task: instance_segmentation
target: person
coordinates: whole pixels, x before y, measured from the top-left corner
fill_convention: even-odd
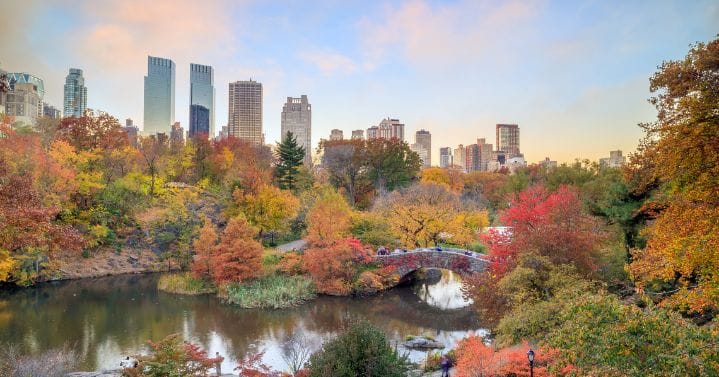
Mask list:
[[[218,353],[220,352],[216,352],[215,363],[215,369],[217,377],[222,375],[221,369],[221,367],[222,361],[225,359]]]
[[[442,374],[441,377],[449,377],[450,362],[448,358],[447,357],[443,355],[440,360],[440,365],[442,370]]]

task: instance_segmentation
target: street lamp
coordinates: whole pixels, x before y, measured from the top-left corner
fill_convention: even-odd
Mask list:
[[[529,359],[530,373],[530,377],[533,377],[533,369],[535,353],[531,348],[527,353],[528,361]]]

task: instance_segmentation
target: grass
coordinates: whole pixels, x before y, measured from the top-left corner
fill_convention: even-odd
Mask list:
[[[0,343],[0,376],[33,376],[56,377],[63,377],[68,373],[72,372],[78,365],[82,357],[71,347],[65,344],[63,347],[46,351],[42,353],[35,355],[24,354],[18,345],[6,343]]]
[[[303,303],[315,297],[316,293],[314,285],[309,277],[298,275],[294,276],[278,275],[268,275],[268,276],[248,282],[239,284],[230,284],[227,288],[226,299],[228,303],[234,304],[244,308],[270,308],[275,309],[292,307]]]
[[[207,294],[216,292],[216,288],[212,285],[201,280],[194,278],[188,271],[183,273],[166,274],[161,276],[158,282],[158,289],[165,292],[189,295],[196,295]]]

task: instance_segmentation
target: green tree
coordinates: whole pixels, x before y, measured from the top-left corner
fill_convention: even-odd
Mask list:
[[[400,356],[397,351],[390,346],[384,333],[366,322],[359,322],[350,327],[346,332],[335,339],[323,344],[322,349],[311,356],[308,367],[310,377],[330,376],[343,377],[365,376],[370,377],[405,377],[409,371],[409,363],[406,356]]]
[[[418,175],[421,165],[421,161],[418,154],[412,151],[407,143],[395,138],[389,139],[380,138],[376,139],[367,140],[364,155],[364,165],[366,166],[369,179],[373,182],[376,190],[381,193],[394,190],[394,189],[407,186]]]
[[[302,166],[305,154],[305,148],[297,144],[296,138],[289,130],[280,144],[277,144],[277,156],[279,160],[274,174],[280,188],[284,189],[295,190],[297,187],[300,166]]]

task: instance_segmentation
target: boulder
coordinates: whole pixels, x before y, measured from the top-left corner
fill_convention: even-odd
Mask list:
[[[420,336],[410,337],[403,344],[404,347],[412,349],[432,349],[445,348],[445,345],[442,343],[429,338],[424,337]]]

